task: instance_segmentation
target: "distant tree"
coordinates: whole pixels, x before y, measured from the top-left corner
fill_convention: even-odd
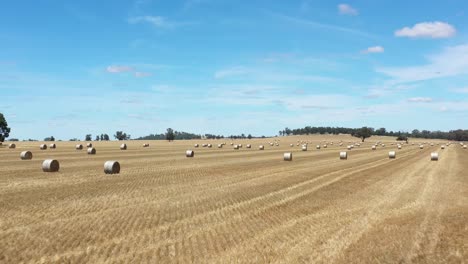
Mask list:
[[[250,139],[252,139],[252,135],[250,134],[248,134],[247,138]]]
[[[51,137],[48,137],[43,140],[45,141],[55,141],[55,139],[52,135]]]
[[[12,138],[8,140],[11,141],[15,141],[16,142],[20,140],[16,138]]]
[[[371,128],[366,127],[362,127],[362,128],[356,130],[352,135],[352,136],[357,137],[362,139],[362,142],[364,142],[366,138],[367,138],[371,137],[373,133],[373,129]]]
[[[79,139],[75,138],[73,138],[68,141],[79,141]]]
[[[398,136],[396,140],[399,141],[406,141],[407,144],[408,142],[408,136],[402,134]]]
[[[100,140],[103,141],[104,139],[104,134],[101,134],[100,136]]]
[[[121,141],[122,140],[126,140],[130,139],[130,135],[128,135],[125,133],[121,131],[117,131],[115,135],[114,136],[117,140]]]
[[[100,140],[100,136],[98,135],[97,134],[95,141],[99,141]]]
[[[3,114],[1,112],[0,114],[0,142],[4,142],[5,139],[9,137],[9,132],[10,134],[11,130],[8,126],[7,122]]]
[[[105,141],[109,141],[110,139],[109,135],[108,134],[104,134],[103,137]]]
[[[166,132],[166,140],[171,141],[173,141],[175,138],[174,130],[172,128],[168,128]]]
[[[92,135],[91,134],[87,134],[85,137],[85,141],[92,141]]]

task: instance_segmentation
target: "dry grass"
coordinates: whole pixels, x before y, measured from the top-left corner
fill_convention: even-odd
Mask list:
[[[440,146],[426,144],[422,151],[418,145],[405,145],[401,151],[386,138],[374,137],[348,152],[348,160],[340,160],[339,155],[354,138],[343,136],[280,137],[280,146],[270,146],[271,139],[234,141],[240,144],[252,144],[252,149],[212,148],[197,148],[194,159],[186,158],[185,151],[192,148],[195,142],[217,144],[224,141],[182,141],[174,142],[152,141],[149,148],[141,148],[143,142],[127,142],[128,151],[120,151],[119,142],[93,142],[99,153],[91,156],[75,149],[75,143],[57,142],[57,149],[37,150],[37,143],[18,143],[16,149],[0,148],[0,263],[97,263],[101,262],[136,263],[434,263],[465,263],[468,258],[468,152],[457,144],[440,151]],[[323,140],[336,142],[327,149],[303,151],[295,144],[298,139],[309,140],[312,147]],[[41,164],[47,158],[59,159],[61,167],[59,173],[42,173]],[[103,165],[106,160],[118,160],[123,168],[119,175],[104,175]],[[20,161],[19,152],[33,149],[33,161]],[[372,151],[371,147],[376,140],[384,141],[387,147]],[[283,162],[283,154],[292,150],[295,159],[291,162]],[[430,162],[431,151],[439,151],[440,159],[436,162]],[[389,150],[397,151],[397,159],[388,159]],[[257,150],[260,144],[267,146],[264,151]],[[342,148],[336,143],[341,139],[345,141]]]

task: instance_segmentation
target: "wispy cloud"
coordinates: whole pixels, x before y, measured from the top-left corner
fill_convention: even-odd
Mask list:
[[[131,17],[127,20],[129,24],[137,24],[144,23],[149,24],[154,27],[160,29],[173,29],[178,27],[191,25],[196,24],[195,22],[191,22],[183,21],[185,22],[177,21],[172,21],[165,17],[161,16],[152,16],[148,15],[146,16],[139,16]]]
[[[467,44],[445,48],[441,53],[433,55],[427,56],[429,63],[425,65],[404,67],[385,67],[377,68],[376,71],[392,78],[391,82],[395,84],[428,80],[437,78],[457,76],[463,74],[468,74],[468,44]]]
[[[447,23],[443,22],[436,21],[434,22],[424,22],[416,24],[412,27],[405,27],[396,31],[395,32],[395,36],[399,37],[420,38],[448,38],[453,36],[457,33],[455,27]]]
[[[214,78],[219,79],[236,76],[245,75],[250,73],[252,72],[248,69],[244,67],[238,66],[239,67],[234,67],[226,69],[219,70],[215,72],[214,77]]]
[[[429,97],[415,97],[407,99],[408,102],[413,103],[429,103],[433,101],[433,99]]]
[[[372,46],[374,47],[370,47],[363,51],[363,53],[382,53],[384,52],[384,48],[381,46]]]
[[[465,88],[460,88],[452,89],[451,91],[456,93],[467,94],[468,94],[468,87],[463,87]]]
[[[139,71],[135,72],[135,77],[139,78],[148,77],[152,75],[151,73],[147,72],[137,72]]]
[[[339,4],[338,7],[338,12],[343,15],[354,15],[354,16],[359,14],[358,10],[347,4]]]
[[[134,70],[133,68],[129,66],[115,65],[111,65],[106,68],[107,72],[112,73],[116,73],[129,72]]]
[[[359,36],[367,38],[375,39],[376,37],[375,35],[362,31],[352,28],[323,23],[322,23],[315,21],[294,17],[282,14],[275,13],[270,11],[265,11],[268,13],[273,16],[283,20],[286,21],[293,23],[311,27],[312,28],[335,31],[350,34]]]

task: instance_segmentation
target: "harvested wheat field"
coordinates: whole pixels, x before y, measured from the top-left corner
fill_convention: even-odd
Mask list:
[[[252,145],[250,149],[244,147],[234,150],[230,139],[167,142],[163,141],[127,141],[127,150],[120,150],[120,142],[92,142],[97,151],[96,155],[87,155],[86,150],[75,150],[76,142],[56,142],[57,149],[39,150],[39,142],[18,142],[16,149],[0,148],[0,263],[7,263],[245,263],[467,263],[468,256],[468,151],[455,143],[443,149],[433,140],[435,146],[403,143],[400,151],[393,138],[373,137],[348,151],[347,146],[359,140],[348,136],[277,137],[280,146],[270,145],[276,139],[233,140],[233,144]],[[46,173],[40,168],[45,159],[57,159],[60,163],[60,172]],[[121,166],[120,174],[105,175],[103,165],[108,160],[118,161]],[[21,160],[20,153],[27,150],[33,151],[33,160]],[[308,152],[302,150],[298,140],[310,141]],[[215,145],[226,142],[222,148],[201,147],[205,142]],[[372,151],[372,145],[377,141],[385,142],[385,146]],[[293,152],[292,161],[283,161],[284,152]],[[431,152],[439,152],[439,161],[431,161]],[[339,159],[340,150],[349,152],[346,160]],[[389,159],[388,151],[396,151],[396,159]],[[185,157],[188,149],[194,150],[194,157]],[[327,140],[327,148],[316,149],[316,145],[324,145]],[[263,151],[258,149],[259,144],[266,146]],[[142,148],[142,143],[150,143],[149,147]]]

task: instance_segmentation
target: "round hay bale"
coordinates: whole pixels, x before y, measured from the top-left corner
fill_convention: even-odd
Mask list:
[[[346,147],[348,148],[346,149],[351,150],[352,148],[352,146],[350,145]]]
[[[269,143],[271,147],[272,146],[275,145],[273,143]]]
[[[241,148],[242,148],[242,144],[238,144],[238,147]]]
[[[123,150],[127,150],[127,145],[124,143],[120,145],[120,149]]]
[[[91,143],[87,143],[86,147],[88,148],[92,148],[93,146],[93,144]]]
[[[396,152],[394,151],[390,151],[388,155],[390,159],[395,159],[396,157]]]
[[[348,156],[347,157],[347,152],[340,152],[340,159],[345,160],[346,160]]]
[[[441,148],[442,150],[445,149],[445,145],[441,145]]]
[[[91,147],[87,149],[87,154],[91,155],[95,155],[96,153],[96,149],[92,147]]]
[[[283,158],[284,156],[284,161],[292,161],[292,152],[287,152],[285,154],[284,152]]]
[[[106,161],[104,164],[104,170],[105,174],[119,174],[120,172],[120,163],[116,161]]]
[[[233,146],[233,149],[238,150],[239,148],[239,144],[238,146],[237,144]]]
[[[381,144],[382,147],[385,147],[385,144]]]
[[[194,144],[194,147],[197,148],[199,147],[199,144]]]
[[[56,145],[57,144],[53,143],[49,145],[49,148],[52,149],[56,149]]]
[[[432,144],[431,142],[430,146],[434,146],[433,142]]]
[[[372,150],[376,150],[376,146],[374,144],[372,147]]]
[[[398,145],[397,148],[400,149],[403,147],[400,145]]]
[[[277,148],[279,145],[277,142],[276,144]]]
[[[297,143],[296,146],[299,146],[301,144]]]
[[[321,146],[320,145],[316,145],[316,149],[320,150]]]
[[[303,144],[301,148],[302,150],[303,151],[307,151],[308,146],[304,144],[304,146]]]
[[[207,144],[205,143],[201,145],[203,146],[201,147],[207,147]]]
[[[20,158],[23,160],[31,160],[33,157],[33,155],[31,151],[23,151],[22,153],[21,151]]]
[[[327,148],[327,147],[326,143],[323,147],[323,148]]]
[[[234,145],[232,141],[230,144],[232,147]]]
[[[149,143],[144,143],[143,146],[144,148],[149,147]]]
[[[218,148],[222,148],[223,146],[223,144],[218,144],[217,146]]]
[[[439,154],[436,152],[432,152],[431,155],[431,161],[438,161],[439,157]]]
[[[250,146],[252,145],[248,144],[247,143],[246,148],[250,148],[249,149],[252,147]]]
[[[194,157],[194,151],[192,150],[187,150],[186,153],[186,157]]]
[[[47,149],[47,145],[45,144],[41,144],[40,147],[41,150],[46,150]]]
[[[207,146],[208,148],[212,148],[212,144],[208,144]]]
[[[83,149],[83,145],[79,144],[75,146],[76,150],[82,150]]]
[[[259,145],[258,149],[259,147],[259,150],[264,150],[264,146],[263,145]]]
[[[10,150],[11,149],[15,149],[16,148],[16,144],[12,143],[10,144],[9,145]]]
[[[467,149],[467,145],[463,145],[463,149]]]
[[[294,144],[290,144],[290,147],[294,147]]]
[[[424,149],[424,145],[420,145],[419,147],[420,149]]]
[[[339,146],[343,146],[343,143],[340,143]]]
[[[50,160],[47,160],[43,161],[42,168],[43,172],[58,172],[60,167],[59,162],[56,160],[48,159]]]

